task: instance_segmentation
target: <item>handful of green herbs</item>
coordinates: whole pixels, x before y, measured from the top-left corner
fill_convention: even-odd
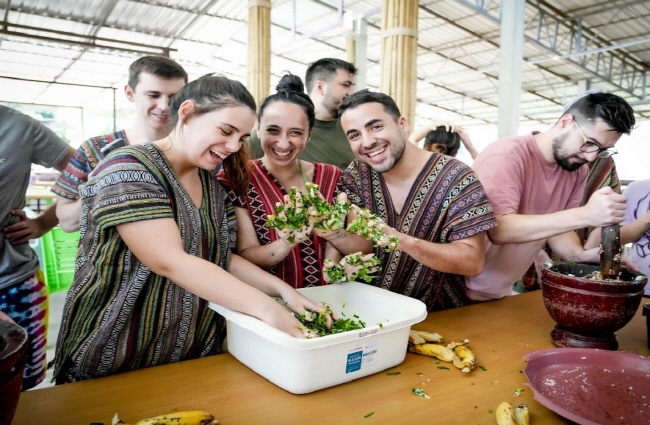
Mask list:
[[[349,214],[350,204],[345,194],[341,194],[335,199],[333,204],[330,204],[322,195],[319,190],[319,186],[313,183],[307,183],[306,185],[310,204],[308,209],[310,215],[310,219],[313,223],[313,227],[325,231],[344,229],[345,224],[344,219]]]
[[[314,228],[326,231],[343,229],[345,225],[344,220],[349,212],[350,204],[344,195],[337,197],[334,204],[330,204],[320,193],[318,184],[306,182],[307,194],[302,194],[297,187],[292,187],[288,194],[284,196],[284,203],[276,203],[276,214],[268,216],[267,227],[276,229],[283,235],[287,235],[286,240],[292,243],[306,238]]]
[[[324,278],[327,283],[345,283],[355,281],[363,281],[367,283],[371,282],[380,268],[380,260],[373,253],[364,255],[360,252],[346,255],[338,264],[329,259],[325,259],[323,268]]]
[[[295,187],[292,187],[289,193],[284,196],[284,203],[276,202],[276,214],[267,216],[267,226],[270,228],[276,228],[280,233],[285,235],[286,239],[291,243],[296,242],[296,237],[300,240],[310,233],[313,226],[309,223],[309,215],[306,213],[310,205],[309,198],[305,199],[303,194]]]
[[[340,333],[352,330],[364,329],[367,325],[355,315],[358,320],[350,319],[349,318],[333,320],[331,328],[327,329],[325,315],[333,313],[328,307],[325,312],[317,312],[307,311],[303,314],[298,315],[294,313],[294,315],[301,323],[304,326],[313,332],[317,337]]]
[[[359,207],[355,205],[351,205],[351,209],[356,213],[357,218],[350,223],[347,228],[348,232],[357,234],[368,240],[372,240],[374,242],[375,246],[384,247],[387,253],[397,248],[398,240],[396,237],[390,237],[385,234],[384,229],[386,225],[380,217],[371,213],[369,209]]]

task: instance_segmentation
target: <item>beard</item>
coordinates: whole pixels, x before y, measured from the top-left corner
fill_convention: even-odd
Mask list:
[[[576,154],[570,155],[566,155],[561,153],[561,147],[564,141],[567,139],[568,135],[563,135],[553,139],[552,149],[554,158],[557,164],[563,169],[570,172],[574,172],[587,163]],[[570,161],[573,159],[578,161]]]
[[[367,163],[372,169],[380,173],[387,172],[394,168],[396,164],[400,161],[403,155],[407,141],[399,139],[398,143],[389,143],[385,146],[389,153],[388,157],[382,164],[377,164]],[[371,150],[377,148],[380,143],[376,142],[366,150]]]
[[[330,94],[326,93],[322,101],[322,105],[334,119],[339,118],[339,111],[338,109],[342,101],[339,101]]]

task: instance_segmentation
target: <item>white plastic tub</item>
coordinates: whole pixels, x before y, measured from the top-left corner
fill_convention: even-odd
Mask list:
[[[313,301],[329,303],[338,313],[350,318],[356,315],[367,324],[367,328],[311,339],[300,339],[294,338],[250,316],[239,313],[215,304],[209,306],[227,318],[227,342],[229,352],[242,363],[276,385],[294,394],[304,394],[364,377],[400,364],[405,358],[410,326],[425,319],[427,313],[425,304],[418,300],[365,284],[352,282],[343,285],[337,284],[299,289],[301,293]]]

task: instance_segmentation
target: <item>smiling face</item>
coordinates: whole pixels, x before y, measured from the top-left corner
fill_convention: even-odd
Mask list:
[[[362,104],[350,109],[346,109],[341,118],[341,124],[356,158],[367,164],[375,170],[383,173],[391,170],[401,159],[408,141],[408,129],[405,118],[401,117],[396,121],[394,117],[386,112],[382,104],[372,102]]]
[[[304,110],[296,104],[282,101],[276,101],[267,105],[260,120],[258,133],[263,151],[267,160],[276,167],[283,167],[295,163],[308,142],[310,135],[308,117]]]
[[[136,126],[145,126],[156,131],[164,129],[168,123],[169,119],[169,102],[172,96],[184,86],[185,82],[183,78],[168,79],[162,78],[146,72],[142,72],[139,76],[138,83],[135,88],[126,85],[125,92],[128,100],[135,104],[136,112]]]
[[[569,115],[565,115],[561,119],[559,124],[564,128],[553,140],[553,155],[556,162],[561,167],[568,171],[576,171],[583,165],[593,161],[597,158],[598,150],[591,152],[583,152],[582,149],[586,142],[592,148],[612,148],[620,138],[621,134],[613,131],[609,125],[600,119],[593,121],[585,121],[577,124],[573,116]]]
[[[254,112],[250,108],[243,106],[226,107],[203,114],[190,116],[181,126],[180,135],[184,145],[185,152],[190,162],[197,167],[208,170],[212,170],[230,155],[240,150],[249,135],[255,120]],[[181,120],[194,109],[193,101],[186,101],[180,106],[179,115]]]

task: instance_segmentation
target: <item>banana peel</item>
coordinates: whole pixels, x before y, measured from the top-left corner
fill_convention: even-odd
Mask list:
[[[476,356],[468,347],[469,339],[464,339],[458,342],[452,341],[447,346],[440,344],[445,341],[440,334],[414,330],[410,330],[409,339],[408,351],[413,353],[420,354],[435,358],[445,362],[451,363],[463,372],[468,373],[476,367]]]
[[[422,344],[409,344],[408,351],[413,353],[420,354],[436,358],[442,361],[451,363],[453,360],[454,354],[452,350],[443,345],[431,343],[424,343]]]
[[[515,408],[511,403],[507,402],[503,402],[497,407],[496,412],[496,419],[497,425],[518,425],[515,419]]]
[[[435,343],[443,343],[444,341],[443,336],[437,333],[413,330],[409,330],[409,341],[413,344],[423,344],[428,342]]]
[[[463,372],[468,373],[476,367],[476,357],[474,353],[466,346],[470,341],[466,339],[459,343],[452,343],[448,345],[448,349],[452,345],[454,354],[453,364],[459,369]]]
[[[149,418],[138,421],[135,425],[214,425],[218,423],[218,421],[211,413],[204,411],[185,411],[181,412],[176,412]],[[112,425],[129,425],[121,419],[116,412],[112,420]]]
[[[518,425],[530,425],[530,415],[529,410],[527,405],[522,403],[515,408],[515,421],[516,419]]]
[[[530,414],[527,405],[522,403],[515,408],[510,402],[503,402],[496,408],[496,419],[497,425],[530,425]]]

